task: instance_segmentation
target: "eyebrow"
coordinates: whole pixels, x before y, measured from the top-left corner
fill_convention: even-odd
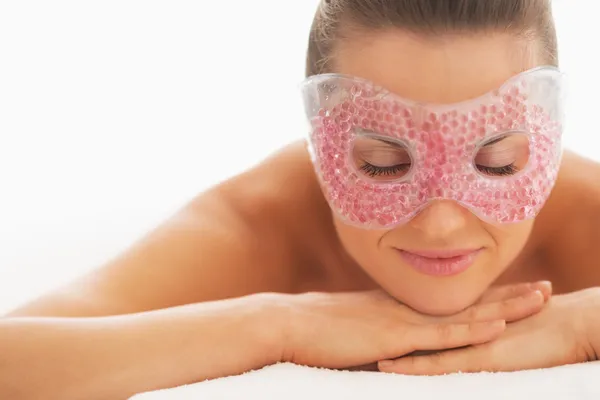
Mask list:
[[[391,146],[404,146],[404,144],[403,143],[399,143],[393,138],[389,138],[389,139],[374,131],[367,129],[362,129],[362,128],[358,130],[361,132],[361,136],[371,140],[375,140]]]
[[[374,139],[388,145],[395,146],[403,146],[402,144],[391,140],[387,140],[384,138],[378,137],[374,137],[371,139]]]
[[[399,146],[404,146],[400,143],[398,143],[392,140],[387,140],[384,138],[377,136],[373,137],[370,138],[381,142],[385,144],[398,147]],[[502,135],[490,141],[483,145],[483,147],[485,147],[493,145],[507,138],[507,135]]]
[[[497,143],[503,140],[508,136],[504,135],[502,136],[501,136],[492,140],[491,141],[486,143],[483,147],[489,146]]]

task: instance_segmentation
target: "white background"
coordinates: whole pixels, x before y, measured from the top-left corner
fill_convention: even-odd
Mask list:
[[[4,1],[0,2],[0,313],[104,263],[208,186],[248,168],[279,147],[303,135],[304,124],[297,86],[303,77],[306,42],[317,0],[143,1]],[[598,93],[600,88],[598,51],[600,2],[589,0],[556,0],[555,7],[562,67],[570,76],[569,123],[566,142],[570,148],[600,161]]]

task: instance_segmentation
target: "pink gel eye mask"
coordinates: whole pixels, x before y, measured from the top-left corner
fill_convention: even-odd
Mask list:
[[[326,199],[333,210],[347,223],[366,229],[386,229],[407,222],[434,200],[451,200],[459,203],[483,220],[493,223],[514,223],[535,217],[544,205],[555,183],[562,155],[561,139],[563,127],[563,76],[555,67],[541,67],[524,72],[505,82],[499,89],[472,100],[450,105],[416,103],[393,94],[362,79],[336,74],[327,74],[310,77],[304,83],[302,89],[308,119],[310,123],[309,150]]]

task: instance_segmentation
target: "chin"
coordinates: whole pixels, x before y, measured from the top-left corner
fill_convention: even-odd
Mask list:
[[[420,299],[415,301],[407,301],[404,303],[416,311],[417,311],[423,314],[434,316],[448,316],[456,314],[464,310],[473,304],[477,298],[471,299],[458,299],[454,298],[452,299],[442,299],[439,301],[424,300]]]
[[[431,288],[424,292],[435,293],[424,297],[423,292],[417,293],[406,292],[398,299],[404,304],[416,311],[423,314],[434,316],[448,316],[456,314],[464,310],[474,304],[480,297],[483,291],[474,289],[466,291],[464,285],[458,285],[458,288],[453,289],[452,287],[438,288]]]
[[[490,260],[488,253],[484,251],[478,258],[467,270],[451,276],[439,277],[434,277],[414,272],[411,267],[397,268],[396,274],[403,274],[402,278],[388,280],[403,283],[395,287],[386,284],[386,289],[401,302],[420,313],[435,316],[447,316],[456,314],[468,308],[478,301],[503,270]],[[410,285],[405,284],[410,281]]]

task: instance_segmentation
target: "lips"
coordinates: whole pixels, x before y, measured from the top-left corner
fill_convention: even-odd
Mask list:
[[[479,250],[480,249],[441,249],[437,250],[406,250],[406,252],[422,257],[427,258],[436,259],[444,259],[449,258],[460,257],[468,255]]]
[[[419,272],[432,276],[446,276],[455,275],[465,271],[471,266],[482,249],[437,249],[435,250],[398,250],[403,260]]]

